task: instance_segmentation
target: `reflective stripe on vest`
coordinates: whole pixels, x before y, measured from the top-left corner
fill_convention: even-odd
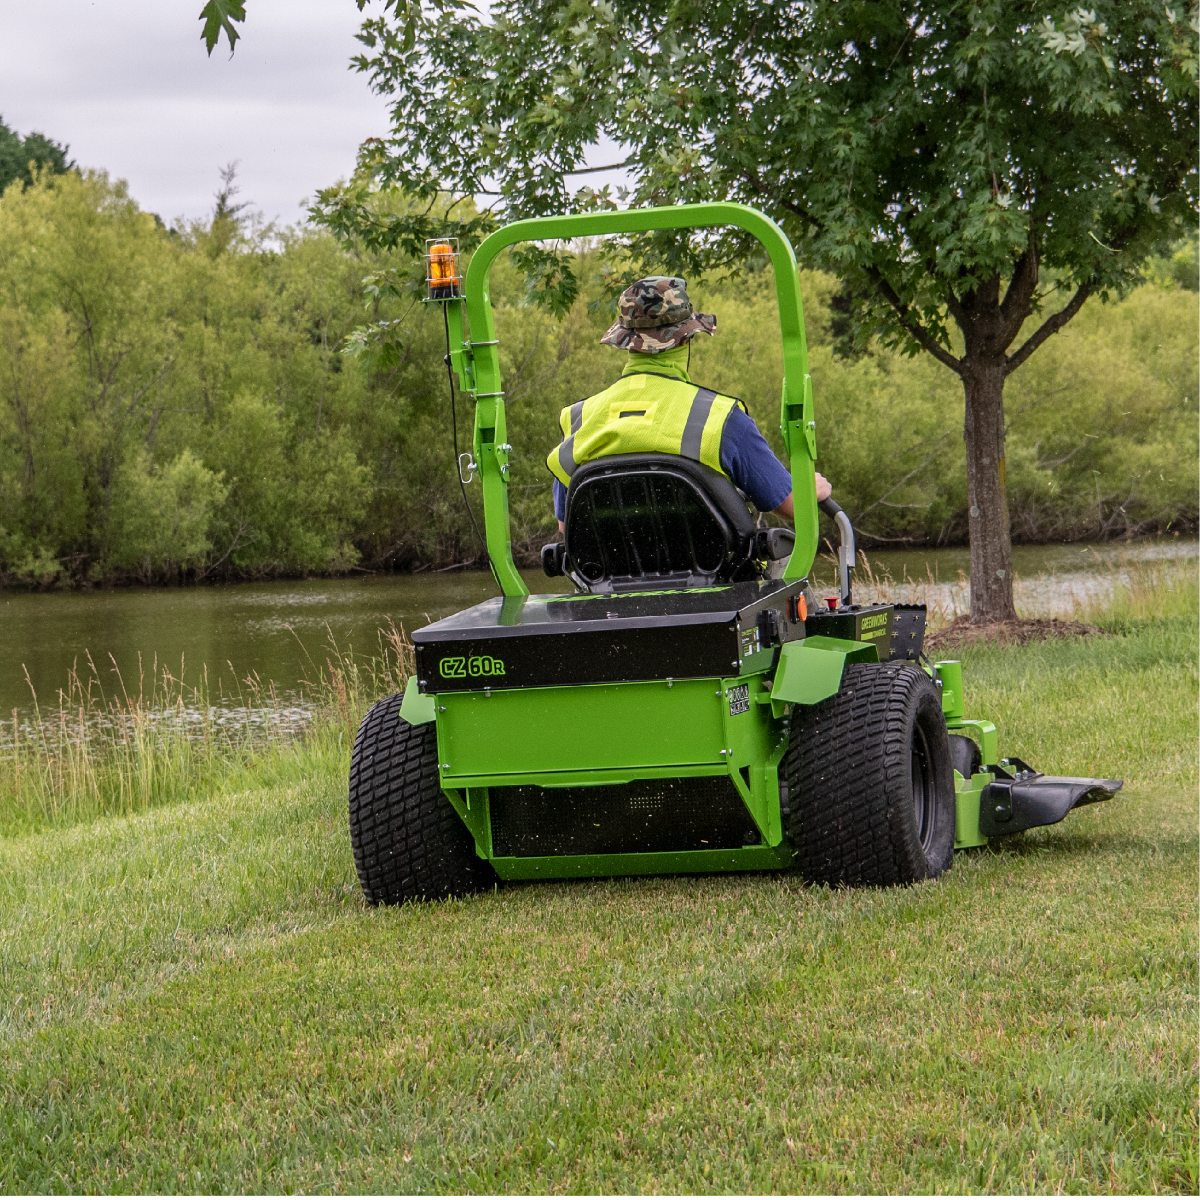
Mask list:
[[[568,477],[574,473],[578,465],[573,455],[573,449],[574,435],[580,430],[585,401],[578,401],[563,412],[569,415],[569,432],[560,418],[560,422],[564,425],[564,432],[569,434],[558,449],[559,459]]]
[[[563,409],[559,417],[563,440],[547,457],[547,466],[565,486],[579,465],[594,459],[618,454],[643,453],[680,454],[724,474],[719,457],[723,426],[736,401],[708,389],[664,376],[639,373],[624,376],[605,391]]]

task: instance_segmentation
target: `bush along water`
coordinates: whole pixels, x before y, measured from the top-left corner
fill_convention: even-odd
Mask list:
[[[0,586],[190,581],[437,567],[479,562],[480,550],[458,491],[440,317],[419,301],[424,273],[420,261],[344,243],[312,227],[276,231],[223,204],[211,221],[166,227],[103,174],[70,171],[12,183],[0,199]],[[1089,306],[1009,381],[1006,476],[1016,541],[1115,537],[1196,526],[1198,477],[1195,242],[1149,267],[1144,284],[1120,303]],[[876,349],[853,359],[840,357],[836,280],[805,272],[803,287],[817,407],[819,463],[868,544],[962,544],[967,528],[960,380],[936,362]],[[559,409],[610,384],[622,357],[598,340],[610,320],[604,280],[624,269],[596,248],[582,248],[580,297],[561,319],[529,305],[524,285],[510,261],[498,263],[492,285],[513,446],[510,500],[517,557],[529,565],[554,531],[546,454],[556,440]],[[718,334],[693,346],[692,377],[741,398],[776,448],[781,365],[777,341],[762,332],[777,327],[769,268],[749,263],[750,280],[692,285],[695,304],[719,315]],[[367,321],[388,331],[384,345],[368,348],[353,332]],[[469,445],[472,413],[458,397],[459,450]],[[403,206],[402,198],[377,197],[380,208]]]

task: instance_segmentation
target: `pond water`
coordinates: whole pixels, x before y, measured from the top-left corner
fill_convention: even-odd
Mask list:
[[[1027,546],[1013,547],[1014,602],[1021,617],[1071,617],[1081,608],[1108,601],[1118,583],[1129,583],[1130,574],[1140,563],[1196,561],[1200,548],[1196,540],[1172,537],[1118,544]],[[936,618],[944,621],[969,611],[969,549],[961,549],[869,552],[866,567],[855,572],[855,599],[927,604]],[[828,547],[814,574],[832,582],[837,571]]]
[[[156,664],[195,685],[207,674],[208,690],[227,721],[245,720],[247,690],[274,682],[279,705],[293,704],[300,681],[312,680],[330,645],[368,655],[379,650],[378,630],[390,621],[410,631],[494,594],[498,590],[487,572],[455,572],[274,583],[76,593],[0,594],[0,721],[9,721],[15,708],[23,721],[32,716],[32,687],[44,710],[53,708],[73,666],[84,673],[89,653],[107,690],[137,690],[140,671],[152,676]],[[1067,615],[1079,604],[1104,597],[1132,563],[1157,559],[1196,559],[1197,541],[1169,538],[1122,545],[1015,547],[1014,572],[1018,608],[1026,615]],[[929,603],[948,617],[967,608],[969,553],[963,549],[869,552],[870,572],[856,571],[856,599],[878,596]],[[524,577],[533,591],[569,590],[569,582],[529,570]],[[819,560],[815,575],[831,590],[835,571],[832,561]],[[307,707],[297,704],[294,719],[303,724]]]

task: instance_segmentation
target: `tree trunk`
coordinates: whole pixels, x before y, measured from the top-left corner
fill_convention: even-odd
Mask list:
[[[1016,618],[1013,600],[1012,561],[1009,516],[1005,484],[1005,429],[1003,395],[1006,362],[1002,352],[998,355],[964,357],[962,374],[965,393],[964,439],[966,444],[968,484],[970,558],[970,622],[975,625]]]
[[[1015,264],[1002,302],[1000,274],[976,281],[960,295],[951,290],[946,305],[963,334],[965,354],[957,360],[948,349],[912,320],[910,311],[879,270],[874,273],[875,281],[899,315],[902,324],[920,345],[962,377],[965,394],[964,438],[967,456],[970,554],[970,623],[981,624],[1014,619],[1011,538],[1005,474],[1005,425],[1003,390],[1006,377],[1024,363],[1035,350],[1076,315],[1095,285],[1086,280],[1063,309],[1048,317],[1012,356],[1006,353],[1032,311],[1039,275],[1039,256],[1035,229],[1031,226],[1027,249]]]

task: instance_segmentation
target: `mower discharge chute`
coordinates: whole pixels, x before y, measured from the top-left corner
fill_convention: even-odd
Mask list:
[[[814,882],[891,885],[939,876],[957,849],[1062,819],[1075,806],[1111,797],[1121,781],[1048,777],[999,754],[993,723],[965,716],[961,664],[924,660],[924,607],[852,603],[853,530],[837,504],[825,503],[841,534],[841,603],[827,611],[808,610],[808,577],[817,551],[816,426],[795,257],[783,230],[758,211],[737,204],[698,204],[516,222],[491,235],[474,254],[462,283],[450,243],[436,243],[430,253],[430,302],[445,304],[452,370],[475,404],[474,442],[468,463],[482,479],[485,541],[502,595],[415,631],[416,671],[403,693],[378,702],[362,722],[353,751],[349,796],[350,829],[361,886],[373,904],[461,894],[507,880],[796,868]],[[795,532],[759,528],[730,479],[683,455],[629,454],[586,461],[571,475],[564,540],[542,554],[546,573],[571,575],[574,594],[530,595],[512,560],[507,497],[510,447],[487,279],[498,252],[519,242],[722,225],[738,226],[756,236],[773,262],[785,367],[780,421],[793,482]]]

